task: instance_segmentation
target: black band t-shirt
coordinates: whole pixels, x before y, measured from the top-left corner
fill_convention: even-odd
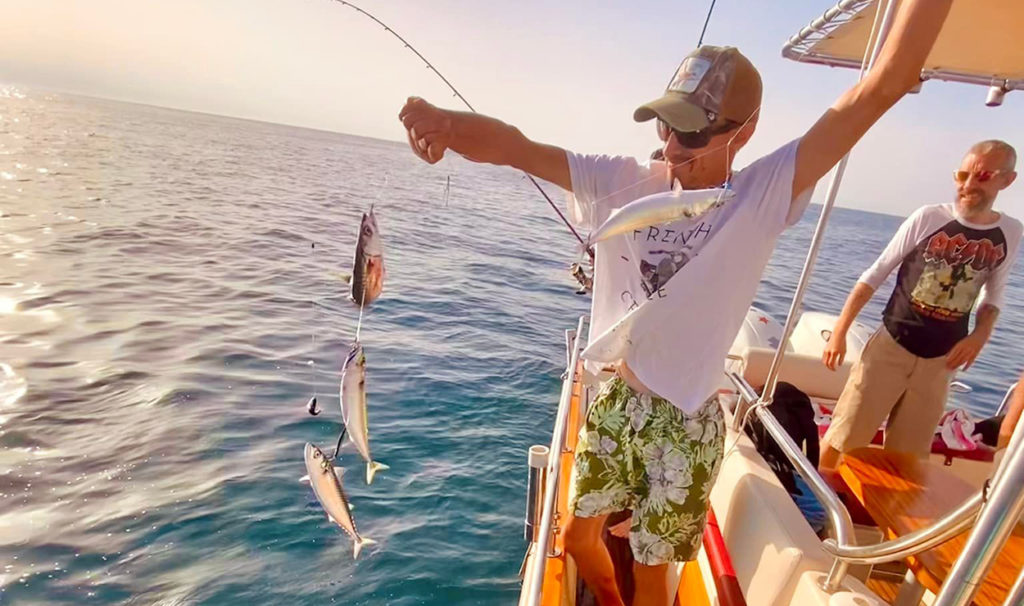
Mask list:
[[[914,355],[930,358],[946,355],[957,342],[968,334],[970,313],[980,296],[981,302],[1000,307],[1004,285],[1015,256],[1024,227],[1016,220],[1002,213],[995,223],[984,226],[967,222],[957,216],[954,204],[923,207],[907,218],[874,265],[858,280],[878,289],[896,265],[900,265],[895,286],[883,314],[884,325],[893,338]]]

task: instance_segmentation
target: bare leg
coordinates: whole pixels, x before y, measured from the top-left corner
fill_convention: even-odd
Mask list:
[[[666,606],[670,605],[667,583],[668,564],[649,566],[634,562],[633,569],[636,589],[632,606]]]
[[[836,469],[838,465],[841,453],[833,447],[831,445],[828,441],[822,439],[819,461],[819,469],[823,470],[827,469],[832,470]]]
[[[588,518],[582,518],[570,515],[566,528],[565,543],[566,549],[572,556],[587,586],[594,595],[600,606],[624,606],[617,584],[612,560],[602,539],[602,535],[607,515]]]

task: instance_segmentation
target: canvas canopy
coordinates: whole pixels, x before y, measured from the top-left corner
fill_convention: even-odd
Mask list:
[[[922,78],[962,82],[998,87],[1006,91],[1024,89],[1024,0],[955,0],[948,18],[922,72]],[[897,3],[901,0],[843,0],[790,39],[783,49],[783,56],[798,61],[840,67],[860,67],[875,24],[876,12],[890,1]]]

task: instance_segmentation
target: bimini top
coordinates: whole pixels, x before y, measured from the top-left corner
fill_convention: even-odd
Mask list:
[[[979,84],[994,87],[989,99],[992,106],[992,94],[1024,88],[1024,0],[955,0],[946,22],[922,72],[922,80],[933,79]],[[869,39],[872,35],[877,11],[887,4],[887,0],[842,0],[790,39],[781,52],[784,57],[798,61],[838,67],[860,68]]]

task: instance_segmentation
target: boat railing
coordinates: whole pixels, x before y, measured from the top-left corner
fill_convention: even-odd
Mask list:
[[[833,489],[821,476],[768,408],[757,404],[762,398],[738,372],[726,372],[740,397],[736,410],[737,417],[755,413],[768,433],[777,444],[823,506],[830,520],[835,537],[822,542],[824,550],[836,560],[821,587],[828,592],[837,592],[851,564],[876,564],[900,560],[935,547],[958,535],[974,525],[975,529],[951,575],[957,572],[962,560],[969,559],[974,565],[963,565],[963,570],[955,580],[952,575],[944,588],[959,584],[978,583],[988,569],[1024,509],[1024,492],[1020,488],[1024,483],[1024,424],[1018,424],[1006,455],[987,486],[929,526],[895,539],[864,546],[856,546],[850,514]],[[1024,593],[1024,577],[1018,581],[1011,594]],[[959,601],[963,595],[957,595],[958,601],[942,602],[944,606],[968,604],[971,600]],[[975,551],[968,552],[973,543]],[[987,515],[989,522],[983,526]]]
[[[1005,414],[1009,404],[1009,401],[1013,393],[1018,386],[1018,382],[1014,382],[1006,391],[1000,405],[996,411],[995,416],[999,416]]]
[[[531,549],[532,559],[525,571],[524,587],[526,587],[525,606],[536,606],[540,604],[547,561],[549,557],[556,557],[562,554],[554,551],[554,538],[557,532],[558,515],[556,510],[559,496],[561,461],[565,446],[574,388],[579,378],[577,373],[588,317],[581,316],[575,330],[566,330],[566,340],[568,347],[568,365],[565,372],[559,404],[556,414],[554,429],[549,449],[540,520]]]

